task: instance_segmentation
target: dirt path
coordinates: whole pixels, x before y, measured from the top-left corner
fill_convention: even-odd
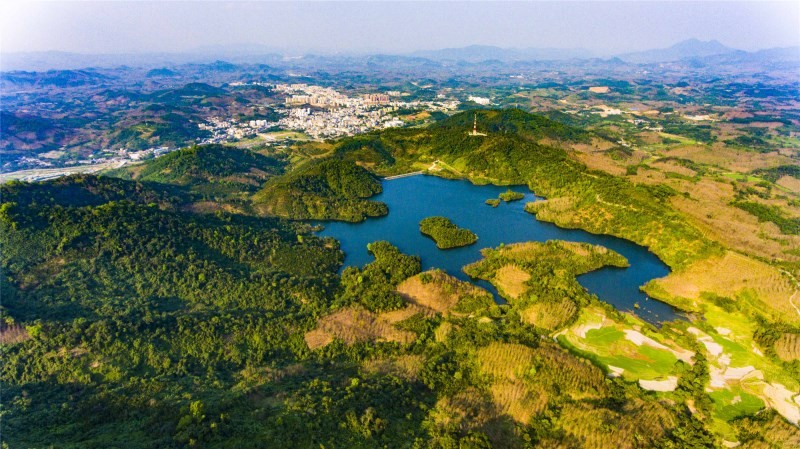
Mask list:
[[[791,278],[795,286],[795,292],[790,296],[789,301],[791,305],[800,316],[800,308],[793,302],[794,298],[800,291],[800,285],[795,277],[789,272],[785,270],[780,270],[785,274]]]
[[[457,170],[448,164],[440,160],[435,160],[428,169],[428,171],[440,171],[444,168],[460,176],[465,176],[461,172]]]
[[[636,211],[640,211],[640,209],[630,206],[622,205],[605,201],[600,197],[600,193],[595,195],[597,201],[602,204],[610,206],[614,206],[631,210]]]

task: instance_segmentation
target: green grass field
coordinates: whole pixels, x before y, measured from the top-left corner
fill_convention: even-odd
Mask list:
[[[740,389],[735,389],[715,391],[709,394],[714,405],[714,413],[715,417],[728,422],[741,417],[751,415],[764,408],[765,404],[761,399],[754,395],[747,393]]]
[[[559,335],[558,339],[562,344],[587,354],[597,362],[602,364],[611,371],[610,366],[623,369],[622,377],[629,381],[662,379],[676,373],[677,356],[668,350],[654,347],[645,343],[638,345],[626,337],[626,330],[630,331],[642,325],[636,318],[626,316],[623,321],[615,321],[604,315],[603,311],[598,308],[590,308],[583,311],[575,324]],[[602,327],[596,328],[600,323],[602,319]],[[586,326],[593,327],[586,331]],[[585,336],[580,336],[585,329]],[[672,349],[683,350],[679,347]]]

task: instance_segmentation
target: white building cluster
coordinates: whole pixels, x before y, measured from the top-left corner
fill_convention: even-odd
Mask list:
[[[491,100],[490,98],[474,96],[469,96],[467,101],[471,101],[480,105],[487,105],[491,104]]]
[[[455,100],[439,99],[433,102],[411,101],[413,102],[393,101],[390,97],[402,97],[402,93],[398,92],[366,94],[358,97],[350,97],[330,88],[305,84],[278,84],[270,86],[274,91],[286,95],[284,102],[286,107],[276,110],[282,117],[276,122],[269,122],[265,120],[251,120],[247,122],[238,122],[234,120],[215,117],[198,126],[212,133],[212,137],[205,139],[202,143],[220,143],[253,137],[270,129],[278,128],[282,130],[300,131],[315,139],[325,139],[368,132],[369,130],[404,126],[405,122],[390,114],[401,108],[417,109],[421,108],[430,111],[452,111],[458,107],[459,102]]]

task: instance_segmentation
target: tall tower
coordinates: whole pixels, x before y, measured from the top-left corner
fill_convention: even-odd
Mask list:
[[[470,132],[466,133],[470,136],[480,137],[485,136],[487,135],[483,133],[479,133],[477,130],[477,113],[475,113],[474,117],[473,128],[472,132]]]

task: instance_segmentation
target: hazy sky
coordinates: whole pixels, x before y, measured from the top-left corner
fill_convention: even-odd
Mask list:
[[[512,47],[586,48],[604,54],[668,46],[691,36],[704,40],[716,39],[729,46],[749,50],[780,46],[800,45],[800,2],[655,2],[651,1],[603,2],[337,2],[177,2],[112,1],[100,2],[24,2],[2,0],[0,6],[0,51],[9,52],[54,50],[87,53],[182,52],[201,47],[253,43],[291,51],[352,52],[376,51],[401,52],[478,44]]]

